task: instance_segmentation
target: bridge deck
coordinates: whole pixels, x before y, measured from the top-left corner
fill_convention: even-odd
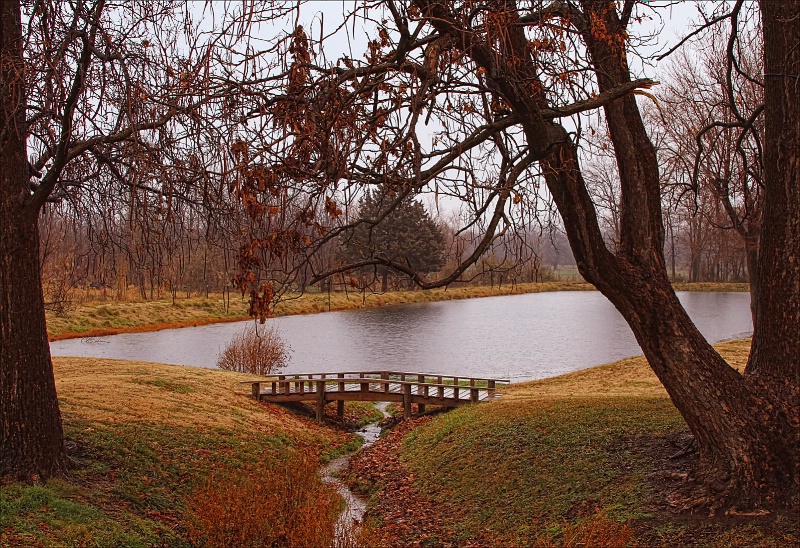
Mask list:
[[[426,405],[437,405],[449,407],[495,400],[501,395],[495,392],[497,384],[508,383],[509,380],[388,371],[344,372],[283,375],[242,382],[251,384],[253,397],[261,401],[280,403],[303,401],[315,401],[317,405],[317,420],[322,421],[324,406],[331,401],[338,401],[337,413],[342,416],[344,408],[344,401],[394,401],[403,403],[404,417],[411,417],[411,404],[417,404],[420,412],[424,412]]]

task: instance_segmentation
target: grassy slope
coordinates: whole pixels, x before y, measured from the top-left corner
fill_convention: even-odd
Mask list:
[[[216,295],[207,299],[199,297],[179,299],[173,304],[171,300],[140,301],[109,301],[97,302],[87,301],[76,306],[65,314],[59,315],[48,312],[47,322],[51,340],[80,336],[112,334],[122,332],[141,331],[245,319],[247,315],[247,302],[235,296],[230,300],[230,307],[226,310],[222,296]],[[553,282],[519,284],[515,286],[450,288],[425,291],[402,291],[383,293],[331,293],[329,304],[327,293],[309,293],[299,296],[291,296],[279,304],[276,310],[277,315],[291,315],[407,303],[424,302],[537,292],[572,290],[594,290],[592,285],[580,282]],[[748,291],[747,284],[677,284],[675,289],[702,291]]]
[[[68,482],[59,479],[42,486],[4,485],[0,499],[0,546],[184,546],[182,512],[185,496],[214,469],[235,469],[281,457],[293,450],[317,453],[324,458],[358,445],[354,436],[332,430],[275,406],[257,403],[246,397],[249,386],[238,382],[250,376],[211,370],[127,361],[68,358],[53,359],[67,444],[72,462]]]
[[[796,523],[778,516],[739,521],[692,520],[672,514],[666,504],[666,492],[680,487],[680,475],[674,476],[668,456],[678,452],[686,437],[684,423],[643,358],[633,358],[551,379],[510,386],[500,402],[459,409],[437,417],[405,437],[399,456],[416,477],[416,488],[439,505],[450,526],[464,539],[475,538],[485,529],[518,545],[564,543],[564,531],[599,514],[632,524],[641,545],[691,545],[780,546],[799,541]],[[724,343],[718,347],[731,365],[742,367],[749,351],[749,340]]]

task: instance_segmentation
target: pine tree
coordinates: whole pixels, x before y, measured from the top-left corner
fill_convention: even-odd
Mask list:
[[[440,228],[429,215],[421,203],[410,198],[404,199],[393,207],[394,197],[377,191],[367,191],[359,203],[359,219],[353,228],[344,233],[341,239],[340,257],[344,262],[355,263],[372,259],[383,259],[390,263],[401,264],[418,273],[427,274],[438,271],[444,265],[444,236]],[[362,274],[372,272],[381,276],[381,291],[387,291],[389,275],[400,275],[398,271],[388,266],[364,267]]]

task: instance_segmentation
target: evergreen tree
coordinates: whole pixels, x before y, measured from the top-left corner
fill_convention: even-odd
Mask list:
[[[389,262],[401,264],[418,273],[427,274],[438,271],[444,265],[444,236],[440,228],[429,215],[421,203],[411,198],[404,199],[392,209],[394,198],[377,190],[373,191],[368,190],[359,203],[359,220],[355,226],[342,235],[341,259],[351,264],[372,259],[385,259]],[[387,266],[371,270],[381,277],[382,292],[388,289],[389,274],[398,275],[397,271]]]

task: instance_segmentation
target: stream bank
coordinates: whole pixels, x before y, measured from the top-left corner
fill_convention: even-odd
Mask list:
[[[352,534],[353,527],[358,528],[366,511],[366,501],[355,493],[344,483],[340,477],[341,472],[347,468],[352,457],[359,453],[358,452],[342,456],[332,460],[321,469],[321,478],[327,483],[333,486],[344,499],[346,506],[339,518],[337,525],[337,546],[345,545],[347,540]],[[383,419],[366,425],[356,432],[363,440],[361,450],[372,445],[380,438],[382,430],[381,422],[390,416],[387,410],[389,402],[378,402],[374,405],[383,415]]]

